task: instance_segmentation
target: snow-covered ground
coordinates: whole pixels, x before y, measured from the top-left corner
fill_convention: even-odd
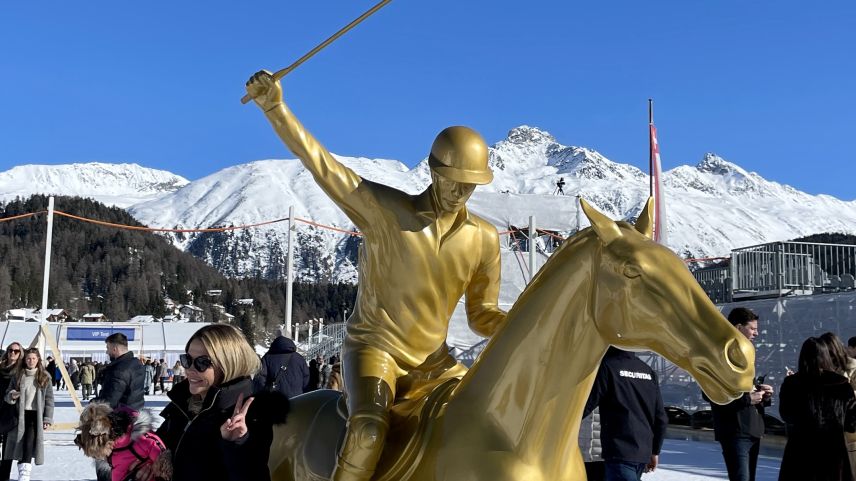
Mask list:
[[[727,477],[718,444],[711,442],[667,439],[661,457],[661,466],[656,472],[644,475],[643,481],[702,481],[723,480]],[[46,435],[46,464],[34,467],[32,480],[95,480],[94,471],[91,460],[85,458],[73,443],[73,430],[50,431]],[[757,481],[775,481],[778,477],[780,458],[773,449],[766,455],[763,448],[757,471]],[[56,394],[55,422],[74,422],[78,417],[67,391],[61,391]],[[146,396],[146,404],[158,413],[167,403],[166,396]],[[16,470],[13,466],[13,479],[17,479]]]

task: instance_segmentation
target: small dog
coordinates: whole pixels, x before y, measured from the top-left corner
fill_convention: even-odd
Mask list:
[[[135,480],[137,472],[144,466],[152,465],[152,476],[149,481],[166,480],[171,478],[170,456],[160,438],[152,432],[152,416],[144,411],[138,412],[128,408],[112,409],[108,404],[96,402],[88,405],[81,414],[77,435],[74,441],[77,446],[82,449],[85,455],[96,460],[96,469],[103,474],[110,473],[112,481],[120,481]]]

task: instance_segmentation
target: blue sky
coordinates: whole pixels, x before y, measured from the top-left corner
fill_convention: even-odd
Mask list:
[[[563,144],[592,147],[615,161],[647,167],[647,98],[654,97],[664,168],[697,163],[709,150],[765,177],[811,192],[856,199],[853,164],[856,140],[856,2],[839,0],[810,3],[790,1],[617,1],[395,0],[389,5],[284,79],[286,100],[298,116],[330,150],[343,155],[391,158],[413,165],[425,156],[436,133],[447,125],[464,124],[478,129],[490,144],[500,140],[516,125],[533,125],[549,131]],[[221,2],[94,2],[5,2],[0,8],[0,171],[25,163],[134,162],[197,179],[228,166],[260,159],[291,157],[254,106],[240,105],[244,82],[256,69],[284,67],[375,3],[350,0]]]

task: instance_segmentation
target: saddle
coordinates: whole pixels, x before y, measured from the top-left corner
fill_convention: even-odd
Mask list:
[[[377,467],[374,479],[378,481],[391,481],[406,478],[418,464],[432,435],[435,420],[444,408],[449,396],[460,380],[454,378],[444,379],[431,389],[427,395],[419,398],[398,400],[391,409],[390,429],[387,435],[385,448]],[[318,411],[304,445],[304,457],[309,474],[320,479],[330,479],[337,460],[337,455],[343,443],[348,414],[344,395],[336,395],[327,400]],[[335,439],[335,450],[331,448],[333,439]]]

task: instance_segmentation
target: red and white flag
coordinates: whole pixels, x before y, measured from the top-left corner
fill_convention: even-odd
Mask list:
[[[665,193],[662,174],[659,147],[656,134],[656,128],[653,122],[649,123],[650,143],[650,154],[651,194],[654,199],[654,217],[653,240],[658,243],[665,245],[668,241],[667,234],[667,222],[665,202]]]

